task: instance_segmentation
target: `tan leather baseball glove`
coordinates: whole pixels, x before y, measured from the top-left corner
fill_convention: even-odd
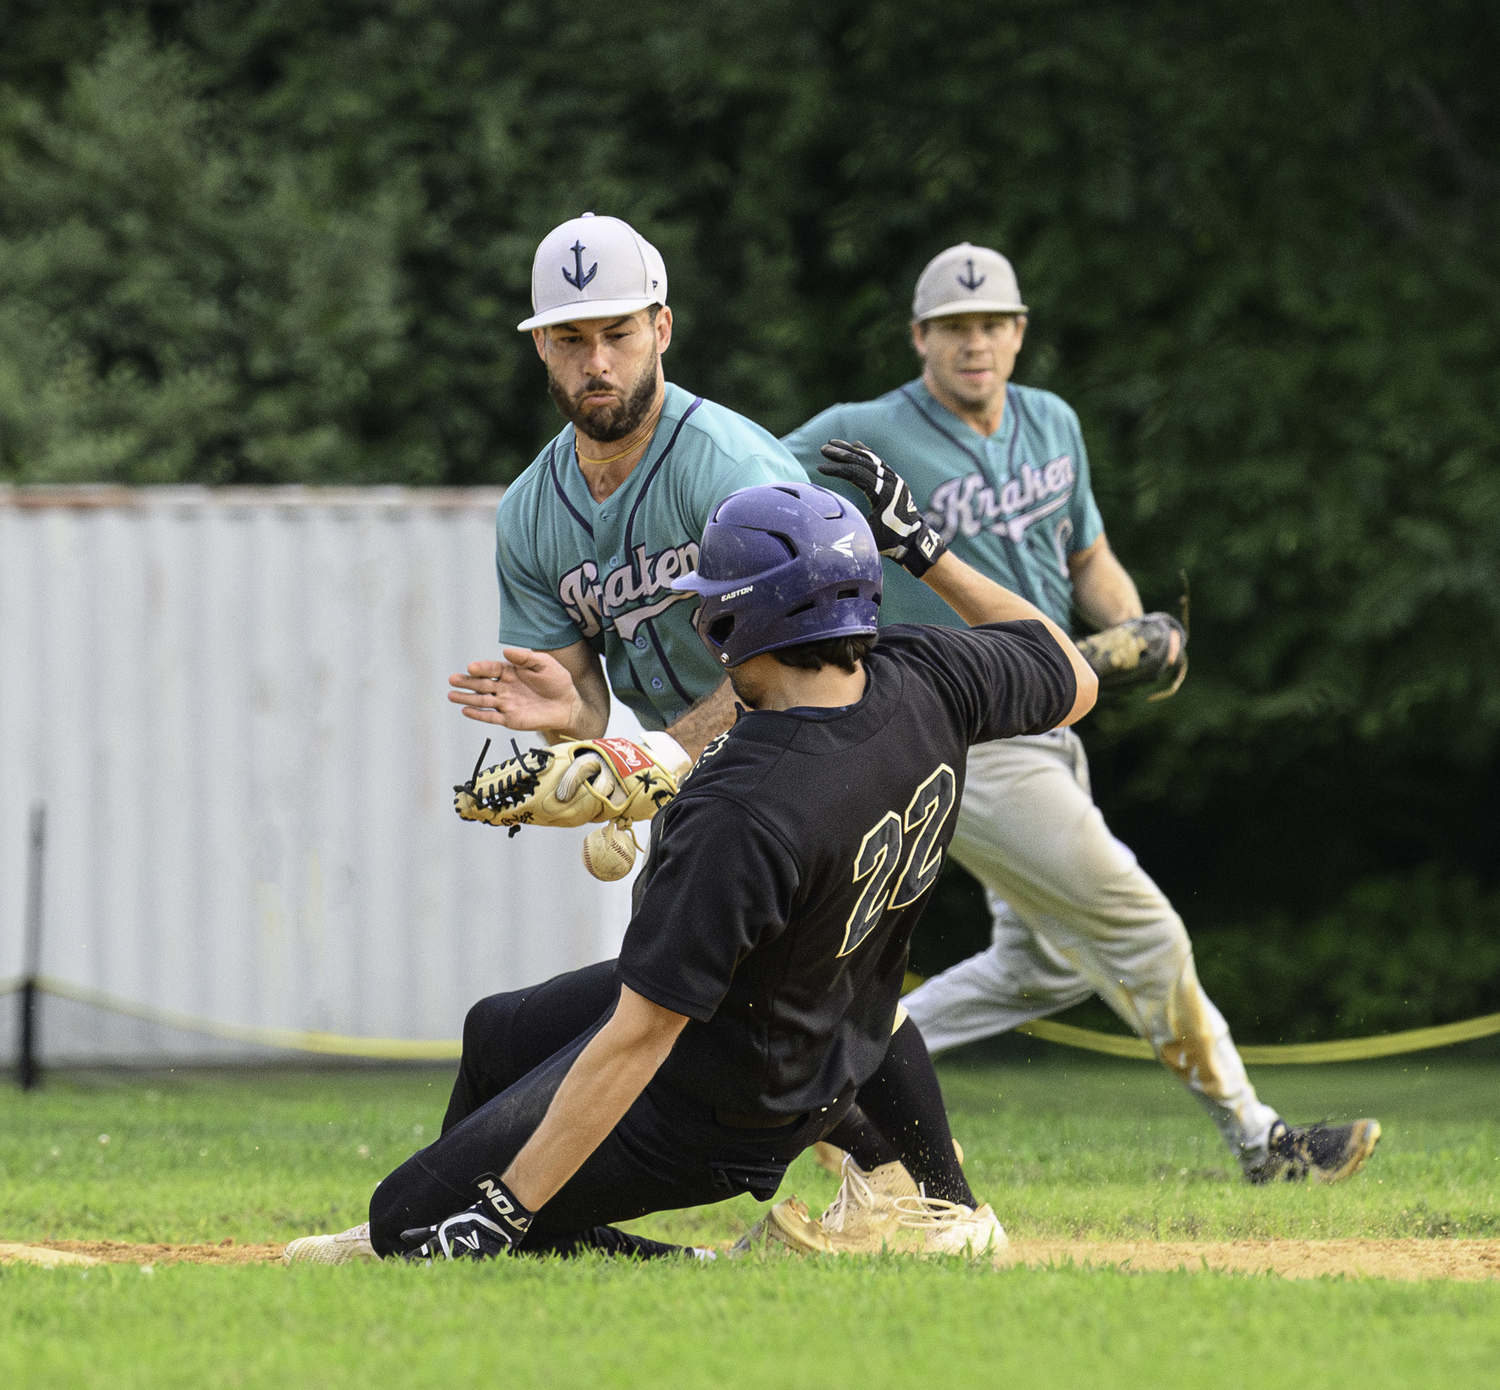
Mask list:
[[[463,818],[509,827],[513,835],[523,825],[574,827],[593,822],[631,822],[648,819],[677,794],[679,778],[642,746],[622,738],[606,738],[565,742],[543,749],[517,750],[515,757],[481,771],[477,766],[469,781],[455,787],[455,810]]]

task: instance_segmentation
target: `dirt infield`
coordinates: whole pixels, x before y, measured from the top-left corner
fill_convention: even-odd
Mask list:
[[[55,1241],[32,1244],[0,1244],[0,1264],[25,1263],[46,1266],[89,1266],[107,1263],[124,1263],[153,1266],[180,1263],[226,1265],[269,1263],[279,1260],[283,1247],[280,1243],[238,1245],[230,1239],[218,1244],[175,1245],[152,1243],[144,1244],[110,1241]]]
[[[1430,1280],[1480,1281],[1500,1278],[1500,1240],[1412,1240],[1394,1239],[1286,1240],[1267,1241],[1197,1242],[1095,1242],[1019,1240],[1012,1243],[1002,1261],[1036,1267],[1067,1265],[1115,1266],[1130,1271],[1214,1271],[1253,1274],[1272,1273],[1288,1279],[1338,1275],[1407,1281]]]
[[[1115,1267],[1130,1272],[1225,1272],[1274,1275],[1296,1279],[1333,1275],[1406,1281],[1444,1280],[1477,1281],[1500,1279],[1500,1240],[1296,1240],[1217,1242],[1109,1242],[1017,1240],[996,1261],[997,1265],[1023,1264],[1032,1268],[1067,1266]],[[53,1267],[124,1263],[153,1267],[176,1263],[234,1265],[278,1262],[283,1246],[277,1243],[200,1245],[138,1244],[109,1241],[58,1241],[35,1244],[0,1244],[0,1263],[25,1263]]]

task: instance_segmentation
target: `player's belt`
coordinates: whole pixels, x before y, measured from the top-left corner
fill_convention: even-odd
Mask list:
[[[806,1112],[787,1116],[765,1115],[746,1115],[715,1107],[713,1113],[716,1123],[728,1127],[743,1129],[766,1129],[790,1126],[806,1118]]]

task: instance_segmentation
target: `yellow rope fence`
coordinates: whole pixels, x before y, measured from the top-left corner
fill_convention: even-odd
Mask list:
[[[35,982],[39,992],[146,1022],[231,1041],[320,1054],[388,1060],[456,1060],[461,1056],[462,1045],[460,1040],[414,1040],[347,1036],[324,1032],[226,1023],[126,1000],[95,989],[40,975]],[[0,986],[0,994],[21,988],[21,981],[9,981]]]
[[[389,1060],[456,1060],[461,1054],[460,1040],[414,1040],[348,1036],[324,1032],[224,1023],[177,1011],[128,1001],[99,990],[42,975],[35,982],[39,992],[155,1024],[231,1041],[318,1054]],[[1374,1059],[1428,1050],[1500,1034],[1500,1012],[1455,1023],[1368,1037],[1299,1044],[1242,1046],[1238,1050],[1247,1065],[1320,1064]],[[1047,1020],[1018,1025],[1016,1031],[1056,1044],[1121,1058],[1154,1060],[1151,1044],[1137,1037],[1114,1035]],[[20,989],[21,979],[0,980],[0,995]]]
[[[1296,1044],[1238,1046],[1238,1050],[1246,1065],[1281,1065],[1330,1063],[1375,1059],[1432,1049],[1500,1034],[1500,1012],[1460,1022],[1369,1037]],[[1019,1025],[1016,1030],[1053,1043],[1115,1056],[1151,1060],[1155,1053],[1144,1039],[1114,1035],[1045,1020]]]

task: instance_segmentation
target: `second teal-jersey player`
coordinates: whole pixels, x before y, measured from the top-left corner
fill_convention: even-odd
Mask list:
[[[1070,728],[973,748],[951,856],[983,882],[993,916],[993,946],[929,981],[906,999],[911,1017],[934,1052],[983,1038],[1071,1006],[1098,993],[1202,1102],[1249,1179],[1346,1177],[1363,1165],[1380,1134],[1377,1122],[1291,1127],[1255,1093],[1224,1019],[1198,981],[1190,940],[1180,917],[1128,848],[1111,834],[1093,800],[1084,746]],[[863,442],[904,478],[925,521],[954,555],[1028,600],[1066,629],[1075,603],[1089,621],[1106,628],[1142,614],[1136,587],[1109,547],[1091,486],[1088,459],[1076,414],[1059,396],[1009,381],[1026,332],[1027,314],[1011,264],[993,249],[962,243],[935,256],[917,281],[911,339],[924,364],[921,377],[875,400],[831,407],[784,440],[818,479],[822,446],[832,437]],[[881,623],[962,623],[933,592],[888,559]]]

